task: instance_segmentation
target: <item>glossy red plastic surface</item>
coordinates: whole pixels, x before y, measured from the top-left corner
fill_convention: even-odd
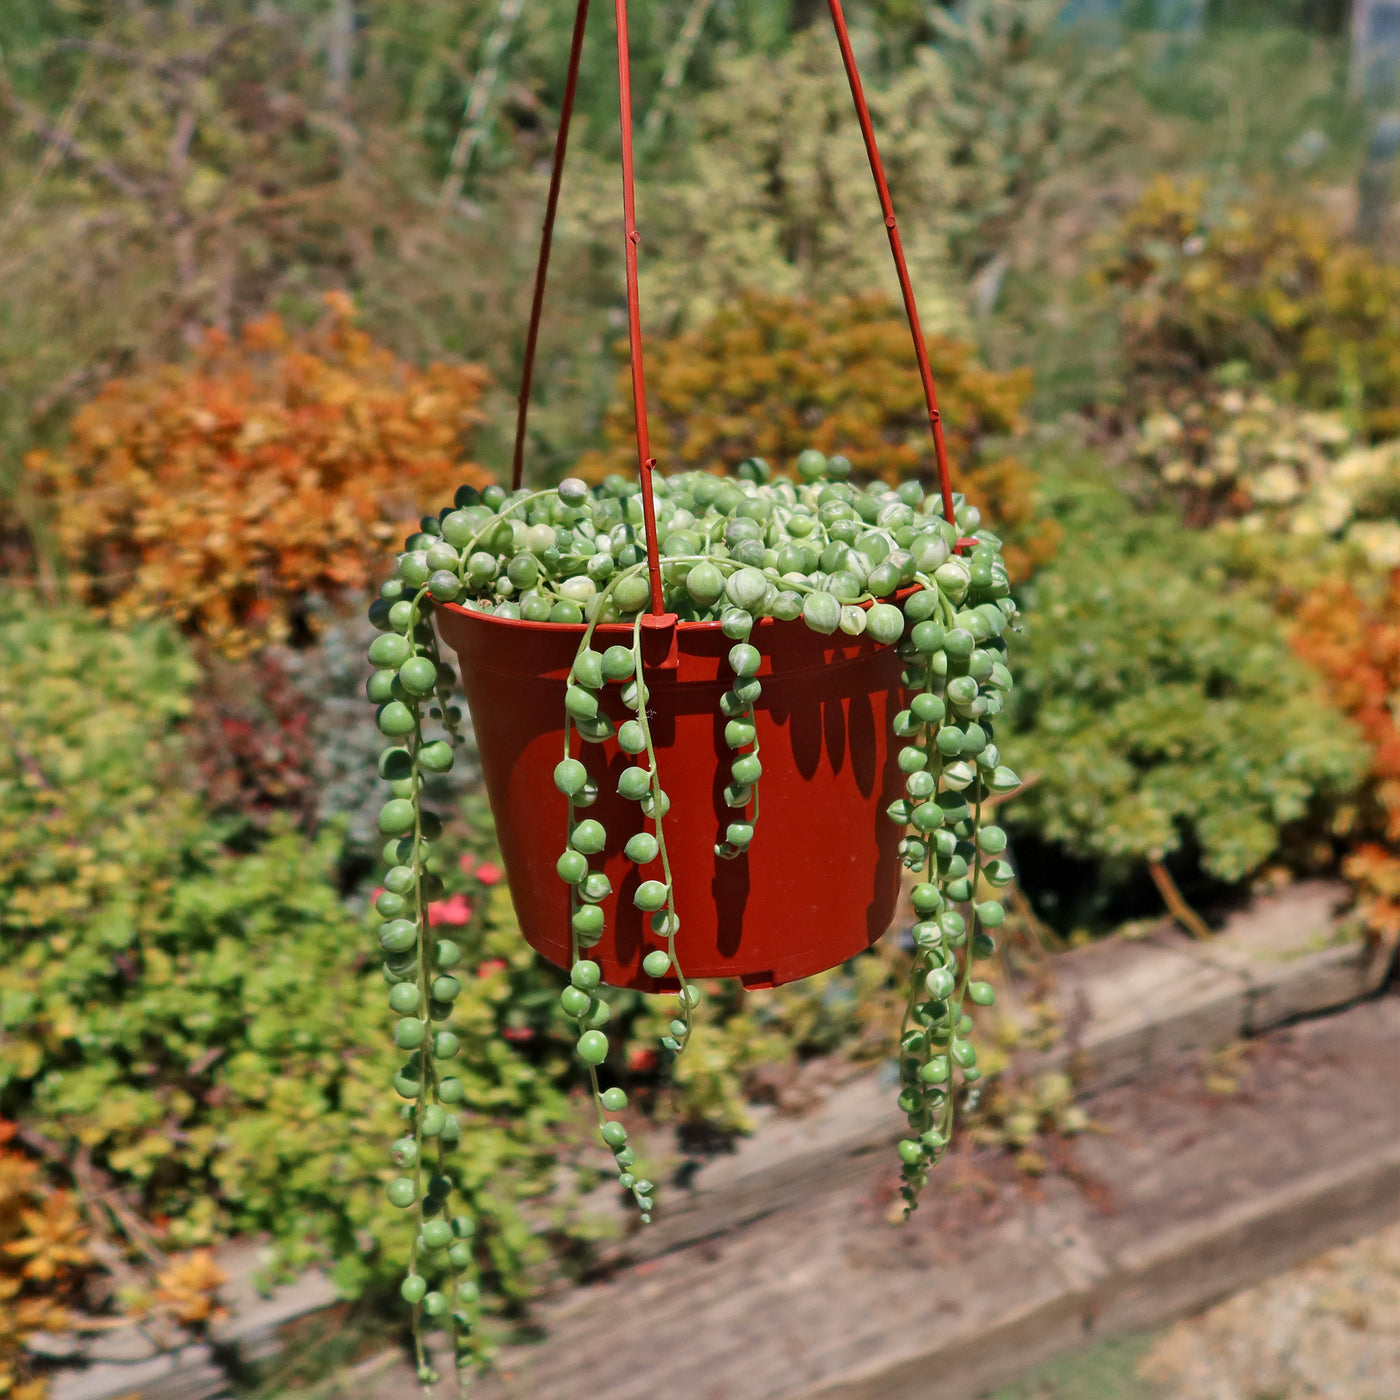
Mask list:
[[[762,619],[751,638],[763,655],[756,723],[763,767],[755,838],[746,855],[724,861],[713,850],[736,814],[722,800],[732,754],[724,742],[719,697],[734,681],[725,659],[732,644],[716,623],[683,623],[647,636],[649,710],[661,781],[672,803],[664,823],[680,923],[676,950],[687,977],[739,977],[752,987],[782,984],[834,967],[874,943],[891,923],[897,898],[899,829],[884,810],[903,790],[890,726],[901,704],[900,659],[864,636],[818,636],[799,622]],[[523,933],[535,950],[562,967],[570,962],[569,891],[554,869],[567,840],[567,800],[553,785],[552,771],[563,755],[564,688],[583,627],[506,620],[441,604],[436,615],[443,638],[457,654],[502,852]],[[598,782],[600,797],[588,811],[608,832],[607,850],[591,862],[611,879],[604,938],[590,953],[610,985],[662,991],[675,983],[646,977],[639,965],[647,952],[664,944],[631,900],[640,879],[661,878],[659,860],[640,873],[621,852],[630,836],[653,825],[615,789],[622,769],[635,761],[614,743],[583,743],[575,733],[572,748]],[[629,624],[598,627],[592,645],[632,644]],[[606,687],[601,706],[618,723],[629,717],[616,685]],[[675,669],[663,665],[673,637]]]

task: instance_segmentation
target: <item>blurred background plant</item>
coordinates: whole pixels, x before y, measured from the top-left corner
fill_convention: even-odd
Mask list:
[[[1123,350],[1139,401],[1194,399],[1212,370],[1243,365],[1260,384],[1303,406],[1344,411],[1352,430],[1371,438],[1400,434],[1400,269],[1379,261],[1370,250],[1344,241],[1324,214],[1265,189],[1235,198],[1198,178],[1187,181],[1158,177],[1121,225],[1114,250],[1098,272],[1108,287],[1119,289]]]
[[[1286,533],[1301,547],[1335,541],[1356,549],[1375,569],[1400,568],[1400,459],[1394,441],[1359,446],[1342,413],[1302,409],[1249,384],[1237,364],[1224,367],[1217,375],[1220,385],[1208,387],[1173,413],[1163,410],[1147,416],[1132,447],[1136,458],[1147,473],[1151,494],[1174,502],[1189,524],[1235,523],[1239,529],[1253,534]]]
[[[1352,579],[1331,578],[1308,594],[1297,608],[1292,638],[1294,649],[1326,679],[1329,702],[1354,720],[1368,744],[1370,760],[1367,781],[1358,794],[1348,822],[1351,849],[1342,868],[1359,890],[1358,912],[1372,936],[1385,937],[1400,933],[1400,768],[1400,571],[1398,567],[1384,584],[1373,579],[1369,587]]]
[[[62,1330],[70,1322],[67,1300],[74,1295],[92,1258],[86,1246],[87,1231],[72,1193],[49,1184],[36,1161],[10,1147],[16,1131],[15,1123],[0,1121],[0,1392],[10,1400],[41,1400],[47,1383],[35,1373],[34,1359],[26,1353],[25,1342],[40,1332]]]
[[[1355,787],[1366,764],[1362,738],[1341,719],[1318,723],[1327,701],[1316,676],[1295,660],[1267,597],[1245,577],[1232,577],[1229,537],[1185,529],[1173,516],[1136,514],[1121,494],[1084,464],[1049,492],[1049,507],[1068,532],[1060,555],[1029,584],[1008,752],[1020,771],[1037,779],[1012,806],[1026,890],[1041,912],[1065,932],[1099,916],[1134,874],[1167,861],[1227,885],[1237,884],[1278,853],[1305,819],[1325,834],[1330,813]]]
[[[499,476],[509,440],[533,261],[564,72],[572,0],[501,6],[395,0],[48,2],[17,12],[0,53],[0,793],[0,1368],[16,1400],[40,1394],[21,1336],[74,1319],[160,1313],[197,1329],[219,1304],[212,1245],[234,1233],[264,1233],[284,1270],[325,1259],[348,1294],[382,1297],[379,1086],[392,1077],[364,914],[379,872],[371,756],[381,744],[363,696],[366,592],[401,533],[459,483]],[[1400,610],[1400,306],[1394,216],[1364,243],[1349,236],[1372,111],[1347,99],[1342,5],[1211,0],[1200,39],[1151,32],[1140,4],[1115,36],[1076,30],[1052,0],[848,0],[924,312],[958,481],[1006,535],[1025,612],[1017,717],[1004,746],[1033,784],[1005,811],[1024,888],[1003,943],[1005,1000],[973,1135],[1039,1172],[1085,1124],[1067,1082],[998,1077],[1016,1044],[1053,1040],[1043,951],[1150,914],[1176,889],[1208,916],[1247,896],[1260,871],[1344,874],[1375,938],[1400,926],[1400,667],[1394,618]],[[633,15],[647,359],[661,467],[728,467],[755,453],[782,467],[811,443],[889,481],[930,472],[926,425],[883,235],[823,7],[804,0],[658,0]],[[574,1087],[552,971],[518,940],[470,750],[434,795],[458,843],[439,917],[464,950],[465,1181],[482,1218],[481,1254],[502,1319],[553,1278],[586,1270],[599,1235],[595,1145],[568,1135]],[[656,1012],[635,995],[615,999],[633,1111],[703,1153],[888,1054],[904,951],[894,936],[848,966],[776,992],[707,987],[708,1019],[679,1066],[655,1050]],[[621,316],[613,58],[603,29],[590,36],[544,324],[527,461],[532,480],[634,470],[616,352]],[[70,1218],[97,1172],[120,1212]]]
[[[36,490],[56,503],[54,534],[73,568],[73,586],[117,623],[164,616],[233,656],[266,642],[308,641],[316,615],[309,602],[361,597],[424,502],[443,501],[460,482],[484,486],[490,478],[464,459],[484,378],[474,367],[438,364],[421,371],[400,362],[352,325],[353,307],[343,295],[330,294],[326,319],[295,342],[276,315],[247,323],[236,340],[210,331],[189,366],[164,365],[108,383],[72,420],[69,442],[60,453],[34,452],[25,463]]]

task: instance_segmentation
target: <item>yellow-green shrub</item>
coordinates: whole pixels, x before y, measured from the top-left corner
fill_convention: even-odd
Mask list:
[[[1180,386],[1194,388],[1208,372],[1236,361],[1291,400],[1313,408],[1346,408],[1372,438],[1400,434],[1400,268],[1379,262],[1368,249],[1346,242],[1322,215],[1266,192],[1224,202],[1214,198],[1202,180],[1182,182],[1162,177],[1155,180],[1121,226],[1116,247],[1099,272],[1104,282],[1122,292],[1121,319],[1124,345],[1141,397],[1158,398]]]
[[[29,1124],[66,1151],[82,1147],[156,1226],[167,1247],[196,1247],[232,1232],[269,1233],[287,1263],[329,1259],[344,1287],[356,1292],[386,1273],[378,1245],[404,1229],[381,1189],[393,1171],[383,1147],[397,1121],[391,1082],[400,1056],[384,1033],[383,982],[369,929],[340,893],[340,835],[331,827],[312,840],[274,824],[265,842],[243,854],[227,849],[187,778],[177,720],[186,712],[196,673],[181,642],[160,626],[121,632],[82,614],[57,613],[11,594],[0,601],[0,966],[0,1116]],[[509,1295],[526,1291],[526,1269],[546,1256],[546,1243],[521,1213],[521,1199],[551,1188],[567,1064],[563,1049],[544,1039],[528,1057],[500,1032],[523,993],[550,989],[516,930],[505,887],[447,871],[467,974],[456,1012],[464,1048],[453,1069],[465,1086],[463,1144],[452,1167],[482,1220],[483,1260]]]

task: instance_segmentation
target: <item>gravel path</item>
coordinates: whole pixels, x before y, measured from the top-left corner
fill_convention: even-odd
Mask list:
[[[1379,1400],[1400,1398],[1400,1225],[1329,1252],[1310,1263],[1236,1295],[1200,1315],[1181,1321],[1156,1342],[1138,1365],[1138,1375],[1152,1383],[1165,1400]]]

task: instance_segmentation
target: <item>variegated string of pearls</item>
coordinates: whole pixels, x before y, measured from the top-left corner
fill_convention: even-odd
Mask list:
[[[696,471],[654,481],[665,607],[684,621],[716,621],[729,639],[733,686],[722,696],[725,741],[734,753],[724,799],[734,812],[715,854],[735,858],[754,840],[761,766],[755,721],[760,655],[749,639],[756,618],[798,619],[823,636],[841,631],[898,647],[912,704],[895,720],[906,790],[888,814],[910,830],[899,850],[905,865],[923,876],[913,889],[915,963],[900,1044],[901,1100],[911,1134],[898,1144],[908,1209],[952,1136],[957,1088],[979,1078],[965,1004],[990,1005],[993,988],[972,976],[973,962],[991,955],[1004,907],[981,893],[1010,881],[1003,831],[982,821],[990,798],[1019,787],[993,740],[994,721],[1011,682],[1002,635],[1016,614],[998,540],[959,496],[955,524],[941,518],[941,498],[916,484],[852,486],[848,462],[809,449],[796,460],[797,480],[773,479],[767,462],[749,458],[733,480]],[[571,889],[572,964],[560,1006],[577,1028],[576,1054],[588,1069],[602,1140],[612,1149],[620,1180],[647,1220],[655,1197],[652,1182],[637,1178],[624,1124],[608,1116],[627,1106],[625,1091],[598,1081],[609,1050],[599,965],[584,955],[602,938],[610,881],[589,863],[609,842],[601,823],[585,814],[599,792],[575,736],[585,744],[613,744],[636,761],[622,771],[618,788],[651,826],[629,836],[624,853],[643,870],[633,898],[665,945],[645,954],[643,970],[678,982],[678,1007],[661,1044],[677,1054],[687,1044],[699,995],[676,958],[678,920],[663,827],[668,808],[647,715],[640,620],[650,604],[638,487],[612,476],[596,489],[572,478],[546,491],[461,488],[452,506],[422,520],[370,614],[384,634],[372,643],[369,690],[382,732],[395,741],[379,765],[393,792],[379,819],[391,868],[378,904],[397,1044],[412,1053],[395,1080],[410,1128],[391,1155],[412,1173],[390,1183],[390,1200],[418,1211],[418,1232],[404,1294],[419,1317],[444,1318],[468,1336],[476,1279],[453,1276],[457,1307],[419,1271],[470,1270],[472,1222],[445,1216],[448,1179],[441,1168],[424,1180],[423,1153],[431,1140],[450,1144],[461,1132],[449,1108],[461,1098],[461,1084],[443,1072],[458,1043],[439,1023],[450,1015],[459,949],[430,935],[427,905],[442,892],[429,855],[442,823],[418,803],[423,774],[450,768],[458,711],[446,701],[453,674],[438,658],[428,603],[439,600],[510,619],[587,624],[566,685],[563,751],[553,779],[568,803],[567,836],[556,870]],[[632,621],[632,645],[592,646],[597,624]],[[421,707],[433,701],[451,741],[423,739]],[[598,697],[613,684],[632,717],[615,726]]]
[[[448,1071],[461,1046],[457,1035],[445,1026],[462,985],[454,972],[463,954],[456,942],[432,937],[427,906],[444,894],[431,847],[442,835],[442,821],[419,801],[425,776],[449,772],[460,740],[460,710],[447,700],[455,673],[440,660],[428,592],[396,575],[385,583],[370,610],[371,621],[383,632],[370,646],[369,659],[376,668],[366,685],[369,699],[378,706],[377,724],[392,744],[380,755],[379,772],[392,793],[379,812],[379,831],[388,838],[382,854],[389,867],[374,908],[383,921],[378,936],[391,1009],[398,1015],[392,1039],[408,1056],[394,1076],[394,1090],[403,1101],[405,1132],[390,1146],[390,1161],[403,1172],[389,1183],[386,1194],[393,1205],[414,1214],[416,1228],[401,1294],[411,1306],[418,1377],[426,1386],[436,1381],[422,1337],[429,1323],[449,1329],[459,1372],[472,1364],[476,1306],[480,1295],[474,1247],[475,1221],[470,1215],[449,1213],[453,1182],[447,1171],[446,1150],[460,1140],[461,1124],[453,1108],[465,1097],[462,1081]],[[424,706],[447,736],[428,740],[424,733]]]
[[[995,930],[1006,920],[1004,906],[996,898],[978,899],[985,886],[1000,890],[1015,874],[1002,855],[1008,842],[1003,828],[983,822],[989,798],[1014,792],[1021,784],[1015,772],[1002,765],[993,734],[995,719],[1012,684],[1002,636],[1016,609],[1001,588],[1006,578],[993,552],[979,542],[969,562],[969,595],[957,601],[942,587],[920,591],[904,601],[909,631],[897,647],[907,664],[901,680],[913,699],[894,721],[895,734],[908,741],[898,754],[906,795],[889,806],[889,817],[912,831],[900,844],[901,860],[921,877],[909,893],[915,914],[913,975],[900,1035],[900,1107],[907,1115],[910,1134],[899,1142],[906,1215],[915,1208],[930,1167],[938,1161],[953,1137],[957,1080],[966,1087],[981,1078],[965,1001],[988,1007],[995,1001],[991,983],[973,978],[974,963],[996,954]]]

